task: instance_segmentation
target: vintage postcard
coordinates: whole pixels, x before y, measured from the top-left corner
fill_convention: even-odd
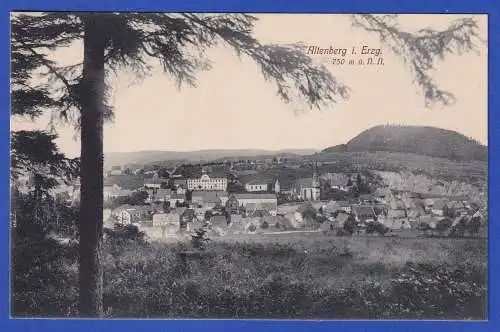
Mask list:
[[[257,14],[22,12],[11,14],[11,318],[259,319],[320,320],[487,320],[488,150],[487,15]]]

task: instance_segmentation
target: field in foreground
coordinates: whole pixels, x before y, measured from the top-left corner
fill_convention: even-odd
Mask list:
[[[104,303],[107,317],[176,318],[263,318],[286,319],[486,319],[486,244],[484,240],[467,239],[348,238],[312,234],[281,236],[274,235],[211,241],[206,251],[214,254],[201,259],[190,259],[185,265],[179,258],[179,253],[191,249],[189,242],[172,244],[106,243],[105,267]],[[75,250],[45,243],[41,249],[29,245],[29,252],[46,252],[42,259],[29,258],[22,245],[17,251],[12,300],[13,316],[77,316],[77,263]]]

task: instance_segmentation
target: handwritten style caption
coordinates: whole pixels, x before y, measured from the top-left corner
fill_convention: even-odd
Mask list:
[[[367,45],[357,46],[353,46],[350,48],[336,48],[332,46],[327,47],[313,46],[305,46],[305,53],[309,55],[318,56],[327,56],[327,62],[336,65],[343,66],[341,65],[360,66],[385,66],[382,49],[380,48],[372,48]]]

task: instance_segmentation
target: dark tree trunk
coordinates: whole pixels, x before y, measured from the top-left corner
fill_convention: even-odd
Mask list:
[[[79,231],[80,238],[79,263],[79,312],[81,317],[100,317],[103,313],[103,272],[102,268],[103,208],[103,124],[104,102],[104,70],[105,34],[100,27],[100,17],[96,15],[88,15],[83,18],[85,27],[84,40],[83,81],[81,99],[81,199]]]

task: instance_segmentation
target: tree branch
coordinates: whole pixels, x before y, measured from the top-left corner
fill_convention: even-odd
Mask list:
[[[49,71],[54,75],[64,84],[68,91],[69,92],[73,91],[72,90],[72,86],[66,78],[60,73],[58,71],[55,67],[51,65],[50,61],[49,61],[41,54],[36,51],[31,47],[25,43],[26,42],[21,41],[21,44],[29,51],[34,55],[38,57],[38,58]]]
[[[426,106],[429,107],[431,103],[439,102],[446,106],[455,102],[455,97],[449,92],[440,89],[428,73],[429,70],[433,69],[436,58],[443,59],[446,53],[460,53],[476,50],[474,38],[483,43],[477,32],[477,23],[471,18],[464,19],[456,21],[446,29],[442,31],[436,31],[429,29],[422,29],[414,33],[404,31],[392,23],[388,22],[386,17],[378,15],[359,14],[352,16],[354,26],[360,27],[369,32],[374,32],[378,34],[381,42],[387,44],[395,54],[401,58],[404,64],[413,71],[414,82],[422,88]]]

